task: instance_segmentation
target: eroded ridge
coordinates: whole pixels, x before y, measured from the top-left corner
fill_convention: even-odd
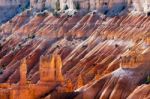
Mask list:
[[[24,96],[28,96],[28,99],[46,98],[59,99],[61,97],[65,98],[86,99],[127,99],[125,98],[133,99],[139,97],[149,97],[149,94],[143,95],[144,92],[149,93],[149,83],[150,67],[149,63],[150,59],[149,57],[150,53],[149,46],[150,48],[150,39],[149,34],[150,30],[149,26],[150,24],[150,20],[149,16],[128,14],[111,18],[106,16],[103,17],[97,12],[81,14],[80,11],[72,16],[68,16],[67,14],[62,14],[58,17],[52,15],[51,13],[43,12],[33,16],[29,9],[18,15],[6,23],[0,26],[0,68],[1,66],[0,75],[0,97],[14,99],[18,98],[20,99],[24,99]],[[141,92],[141,94],[136,94]]]

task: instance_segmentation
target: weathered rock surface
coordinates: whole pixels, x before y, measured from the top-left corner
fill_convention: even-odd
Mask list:
[[[0,79],[0,83],[9,83],[17,85],[19,83],[20,79],[19,67],[23,59],[26,58],[27,72],[27,80],[33,84],[38,85],[41,79],[40,74],[40,58],[52,54],[56,55],[60,55],[62,59],[62,63],[61,65],[60,57],[56,57],[55,61],[52,58],[52,66],[61,69],[53,64],[55,62],[62,68],[63,76],[59,73],[56,77],[60,77],[59,81],[63,81],[61,86],[57,87],[53,87],[52,91],[46,94],[41,95],[42,92],[37,88],[39,90],[39,94],[44,97],[48,94],[53,97],[58,96],[66,98],[67,97],[78,99],[127,99],[125,98],[133,99],[137,99],[141,97],[149,98],[149,82],[145,80],[150,74],[150,57],[150,38],[149,34],[150,30],[149,26],[150,24],[150,20],[149,16],[141,15],[143,14],[135,15],[129,13],[113,17],[105,16],[95,11],[88,13],[81,14],[80,10],[72,16],[67,15],[66,13],[60,14],[60,16],[54,16],[50,13],[44,12],[40,12],[33,16],[32,9],[23,12],[12,19],[6,23],[0,26],[0,66],[1,70]],[[45,62],[43,66],[49,66]],[[43,79],[41,80],[47,81],[47,79]],[[146,83],[148,85],[141,86]],[[54,73],[55,70],[50,71]],[[51,72],[46,72],[49,74]]]
[[[127,98],[129,99],[149,99],[150,97],[150,85],[142,85],[138,87],[131,93],[133,94],[129,94],[131,95]]]
[[[123,10],[125,11],[123,12],[127,12],[127,9],[136,13],[149,13],[150,11],[150,1],[148,0],[143,1],[141,0],[105,0],[107,1],[101,0],[65,0],[0,0],[0,12],[1,10],[0,19],[1,17],[0,23],[3,23],[7,21],[17,14],[23,11],[30,6],[32,10],[33,8],[35,12],[36,11],[42,11],[46,9],[51,11],[56,10],[62,10],[66,9],[66,5],[69,10],[69,11],[71,14],[73,9],[82,10],[97,10],[107,15],[108,16],[115,16]]]

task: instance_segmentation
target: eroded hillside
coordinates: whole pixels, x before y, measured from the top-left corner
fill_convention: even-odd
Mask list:
[[[64,13],[55,16],[50,12],[41,12],[34,14],[31,8],[20,14],[17,15],[6,23],[0,26],[0,91],[0,98],[5,99],[25,99],[25,95],[29,99],[36,99],[40,98],[51,99],[149,99],[150,87],[149,88],[150,78],[150,32],[150,17],[143,14],[124,13],[113,17],[109,17],[97,11],[86,12],[80,11],[75,12],[71,15]]]

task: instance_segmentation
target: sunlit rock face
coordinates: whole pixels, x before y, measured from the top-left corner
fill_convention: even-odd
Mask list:
[[[150,20],[149,16],[145,15],[143,10],[134,10],[132,7],[136,1],[112,0],[113,1],[91,0],[78,1],[81,6],[81,9],[72,15],[69,14],[62,11],[58,15],[53,15],[51,11],[42,11],[46,8],[55,8],[56,0],[37,0],[37,2],[33,0],[31,3],[31,9],[26,10],[19,14],[18,14],[13,18],[0,26],[0,99],[15,99],[19,96],[19,99],[24,99],[25,96],[30,99],[36,99],[40,98],[49,99],[122,99],[137,99],[140,97],[149,98],[150,72],[150,37],[149,32]],[[74,5],[77,1],[65,0],[67,1],[60,0],[60,8],[63,9],[64,5],[68,5],[69,10],[75,9]],[[131,10],[125,9],[129,6]],[[132,14],[137,11],[139,14]],[[84,9],[88,9],[88,11],[82,10]],[[34,13],[34,8],[37,10]]]
[[[131,1],[133,2],[133,7],[134,7],[136,12],[142,12],[146,13],[150,12],[150,0],[143,0],[145,1],[141,0],[135,0]]]
[[[149,29],[150,21],[148,16],[140,15],[132,15],[132,13],[128,13],[128,15],[125,15],[113,17],[102,16],[98,12],[81,14],[82,13],[78,12],[73,16],[69,16],[64,13],[58,17],[54,16],[50,13],[43,12],[37,13],[34,17],[32,14],[32,9],[25,11],[18,15],[8,22],[0,26],[1,30],[0,37],[1,46],[0,55],[0,65],[2,69],[0,76],[0,83],[4,84],[0,85],[0,94],[8,96],[9,89],[14,88],[8,85],[8,83],[12,84],[13,83],[15,87],[14,92],[15,93],[21,90],[26,90],[26,94],[29,94],[32,88],[34,89],[35,96],[39,96],[48,97],[49,95],[57,99],[56,97],[64,97],[65,99],[69,97],[76,99],[109,99],[107,98],[116,99],[132,99],[132,97],[136,97],[137,93],[143,92],[137,95],[142,97],[144,92],[148,92],[148,88],[137,89],[139,86],[145,84],[149,85],[149,82],[145,80],[150,73],[150,69],[149,65],[150,59],[150,51],[149,47],[150,42]],[[25,82],[25,78],[27,81],[27,85],[17,85],[20,81],[20,77],[19,68],[21,62],[23,67],[27,66],[27,68],[22,68],[22,78],[21,82]],[[44,87],[43,85],[47,84],[46,82],[50,83],[49,87]],[[28,86],[29,81],[31,83],[30,90]],[[51,58],[47,55],[52,55],[50,54],[55,54]],[[25,95],[24,94],[20,94],[19,98]],[[26,57],[26,65],[25,61],[21,61]],[[57,85],[55,81],[57,81],[60,86]],[[23,71],[27,70],[27,72]]]
[[[78,5],[79,3],[81,9],[95,10],[98,9],[96,10],[102,9],[106,9],[110,8],[108,9],[112,11],[109,12],[115,12],[113,13],[117,12],[115,13],[119,12],[120,9],[124,9],[124,7],[131,7],[132,5],[132,10],[136,11],[134,12],[142,13],[146,13],[150,12],[150,7],[149,9],[150,3],[150,1],[148,0],[142,1],[144,0],[104,0],[106,1],[100,0],[83,0],[85,1],[79,0],[43,0],[42,2],[45,2],[45,7],[48,8],[55,9],[56,7],[56,2],[59,2],[60,4],[60,9],[65,9],[63,8],[67,5],[70,9],[75,9],[78,2]],[[36,3],[39,5],[41,5],[41,2],[40,0],[39,2]],[[36,4],[35,2],[34,4]],[[40,8],[42,8],[41,6]]]
[[[43,7],[46,6],[46,7],[50,7],[54,9],[55,9],[56,5],[56,2],[59,2],[60,4],[60,9],[65,9],[63,8],[67,5],[70,9],[75,9],[76,7],[77,2],[79,4],[81,9],[88,9],[93,10],[101,8],[104,4],[105,3],[106,3],[110,6],[114,6],[112,5],[117,4],[125,3],[125,0],[104,0],[106,1],[100,0],[40,0],[34,1],[36,0],[30,0],[31,2],[32,7],[38,8],[40,9],[42,8],[42,4],[43,2],[45,5]]]
[[[132,11],[138,13],[149,13],[150,11],[150,1],[148,0],[142,1],[144,0],[83,0],[85,1],[81,0],[1,0],[0,7],[2,14],[0,14],[1,18],[0,23],[4,22],[8,20],[18,13],[22,12],[25,9],[30,5],[30,7],[35,9],[35,11],[42,11],[46,9],[52,11],[58,9],[63,10],[67,7],[66,6],[70,9],[76,9],[77,7],[77,5],[80,9],[91,10],[97,10],[108,16],[115,16],[123,10],[124,10],[128,7],[131,7]],[[9,9],[11,10],[8,10]]]
[[[150,94],[150,85],[140,85],[142,86],[137,87],[133,92],[128,98],[129,99],[138,99],[143,98],[148,99],[150,96],[149,92]]]
[[[144,0],[83,0],[85,1],[81,0],[40,0],[34,1],[36,0],[30,0],[31,4],[31,7],[36,9],[37,11],[41,11],[45,9],[51,10],[55,10],[59,8],[60,10],[64,10],[66,7],[66,6],[70,9],[76,9],[77,7],[77,6],[81,8],[79,9],[92,10],[97,10],[103,13],[108,15],[109,16],[115,16],[123,10],[130,8],[133,12],[140,13],[140,14],[142,13],[146,13],[150,12],[150,7],[149,9],[150,3],[150,1],[148,0],[142,1]]]

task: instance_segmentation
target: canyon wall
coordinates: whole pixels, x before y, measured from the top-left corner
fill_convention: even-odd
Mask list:
[[[95,10],[99,10],[103,12],[108,11],[106,10],[111,10],[110,12],[118,13],[120,10],[125,8],[126,7],[130,7],[132,11],[139,13],[146,13],[150,12],[150,0],[143,0],[145,1],[141,0],[40,0],[34,1],[36,0],[30,0],[31,4],[31,7],[39,10],[47,9],[51,10],[49,9],[57,9],[59,5],[60,10],[64,10],[66,6],[70,9],[76,9],[77,7],[77,6],[81,8],[79,9]],[[110,15],[112,14],[110,13],[109,13]]]
[[[66,5],[71,9],[75,9],[78,2],[78,5],[79,3],[81,9],[89,9],[93,10],[98,9],[104,5],[102,4],[108,3],[108,5],[118,4],[123,3],[125,3],[125,0],[40,0],[34,1],[36,0],[30,0],[31,4],[32,7],[41,8],[42,8],[42,3],[44,3],[46,7],[54,8],[55,10],[56,6],[56,4],[58,1],[60,5],[60,9],[64,9],[65,4]]]
[[[60,5],[60,9],[64,9],[65,4],[71,10],[75,8],[75,4],[79,3],[82,10],[83,9],[91,10],[98,9],[107,15],[112,15],[119,12],[126,11],[127,15],[124,14],[110,18],[111,17],[101,15],[99,12],[95,11],[83,14],[78,11],[72,16],[70,16],[66,13],[60,14],[60,16],[55,16],[48,12],[41,12],[39,13],[35,11],[36,15],[33,15],[33,9],[26,10],[22,13],[17,15],[6,23],[0,26],[0,94],[0,98],[5,99],[1,96],[9,96],[9,92],[15,93],[11,97],[16,96],[20,99],[24,99],[24,96],[31,96],[32,89],[36,97],[46,97],[42,95],[55,96],[50,99],[61,99],[56,97],[61,96],[65,99],[138,99],[138,97],[145,97],[149,98],[149,94],[145,95],[145,93],[149,93],[150,76],[150,27],[149,29],[150,22],[150,18],[140,14],[135,15],[127,11],[126,7],[129,6],[133,12],[141,13],[145,12],[143,4],[149,5],[148,0],[143,2],[139,0],[130,1],[118,0],[86,0],[80,1],[70,0],[62,1],[64,0],[59,0],[58,5]],[[54,9],[56,6],[56,0],[32,0],[31,3],[31,7],[40,11],[47,9]],[[78,94],[72,98],[65,98],[63,97],[72,93],[76,94],[76,91]],[[3,0],[3,7],[8,4]],[[17,1],[16,5],[20,5]],[[55,85],[57,81],[59,85]],[[13,6],[13,3],[8,6]],[[38,98],[30,98],[34,99]]]
[[[34,85],[35,93],[45,95],[45,88],[49,95],[56,94],[53,99],[60,99],[56,93],[61,93],[64,99],[132,99],[138,95],[140,97],[145,95],[144,93],[149,91],[149,86],[147,86],[150,82],[149,78],[150,72],[150,37],[149,33],[150,29],[149,27],[150,23],[149,17],[141,15],[133,15],[129,13],[128,15],[124,15],[111,18],[109,17],[102,18],[97,12],[93,13],[89,13],[82,16],[78,12],[73,16],[69,16],[65,14],[60,15],[60,17],[56,17],[49,13],[45,14],[44,13],[40,13],[34,16],[29,12],[32,10],[27,10],[13,18],[12,20],[1,26],[0,37],[1,37],[0,64],[1,67],[0,82],[4,84],[0,90],[0,97],[7,94],[3,94],[3,91],[12,87],[4,88],[7,83],[14,83],[17,87],[24,91],[24,87],[26,88],[28,94],[28,90],[29,86],[22,86],[16,84],[20,81],[19,74],[19,65],[22,59],[26,58],[27,72],[27,81],[31,82],[31,86]],[[53,85],[47,85],[51,88],[45,87],[41,87],[38,82],[42,81],[44,85],[48,80],[49,82],[49,78],[53,79],[59,77],[61,77],[56,81],[63,81],[61,86],[57,87],[53,87]],[[52,62],[47,61],[51,59],[45,59],[48,55],[53,54],[59,54],[62,59],[62,64],[59,58],[54,58]],[[64,93],[67,87],[67,92],[73,92],[75,95],[74,91],[78,92],[78,95],[73,98],[64,98],[65,95],[71,93]],[[148,84],[141,89],[137,88],[144,84]],[[53,65],[49,66],[48,64],[53,64],[54,62],[61,65]],[[54,67],[60,69],[54,73]],[[60,67],[62,67],[62,71],[63,77],[61,75]],[[22,90],[20,96],[24,96]],[[18,91],[14,89],[13,92],[15,91],[17,95]],[[51,89],[57,92],[50,92]],[[25,71],[26,69],[21,69],[21,71]],[[18,99],[24,99],[23,97]],[[51,77],[49,77],[51,73]],[[56,76],[52,75],[56,74]]]
[[[150,0],[115,0],[0,0],[0,12],[1,10],[0,18],[0,23],[6,22],[18,13],[22,12],[25,9],[30,5],[30,7],[35,9],[35,11],[42,11],[46,9],[49,10],[53,10],[58,9],[63,10],[67,7],[66,6],[70,9],[75,9],[78,7],[79,9],[94,10],[98,10],[105,14],[107,12],[108,12],[107,15],[110,16],[115,16],[123,10],[121,9],[125,9],[126,7],[130,7],[131,9],[131,11],[138,13],[149,13],[150,11]]]
[[[132,0],[133,4],[132,4],[134,8],[134,10],[136,10],[138,12],[146,12],[146,13],[150,11],[150,0]]]

